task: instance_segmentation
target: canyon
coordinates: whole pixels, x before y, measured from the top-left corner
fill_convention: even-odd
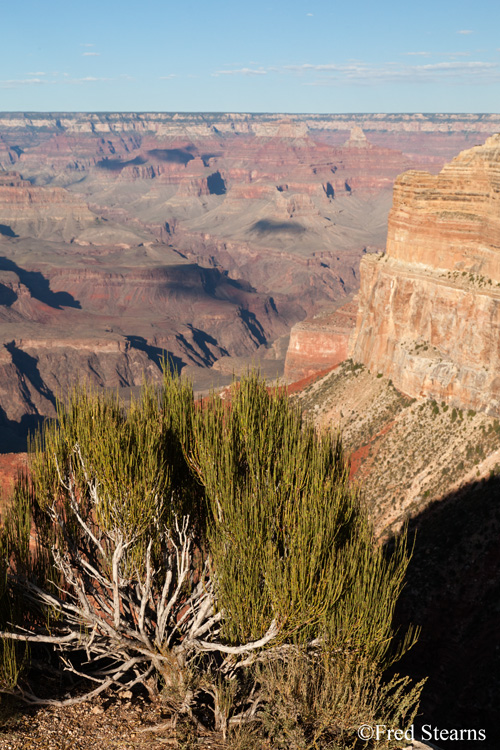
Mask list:
[[[499,359],[500,239],[500,115],[423,115],[61,114],[0,114],[0,377],[0,451],[23,450],[27,432],[55,413],[55,404],[78,380],[117,390],[125,401],[144,381],[160,382],[163,358],[202,392],[256,363],[271,379],[284,373],[299,404],[318,427],[341,430],[353,481],[373,518],[378,538],[388,544],[404,523],[409,523],[414,550],[399,618],[422,626],[422,634],[407,671],[417,678],[431,675],[423,696],[423,713],[440,726],[488,727],[490,743],[497,724],[490,721],[500,696],[499,607],[500,386],[496,374]],[[8,493],[14,469],[24,465],[24,456],[0,455],[0,482]]]
[[[397,616],[400,625],[417,624],[421,629],[420,641],[402,664],[416,678],[428,677],[421,702],[421,714],[444,726],[486,728],[487,746],[493,748],[500,686],[500,664],[498,644],[500,579],[499,537],[500,435],[498,384],[500,216],[500,138],[498,134],[488,137],[483,144],[461,152],[437,174],[412,170],[396,178],[385,253],[365,254],[360,262],[360,288],[357,298],[328,316],[314,315],[292,327],[285,369],[292,375],[311,378],[290,391],[317,428],[339,430],[350,462],[351,476],[374,521],[377,536],[389,546],[402,528],[408,525],[413,554]]]
[[[395,182],[393,207],[390,212],[386,254],[363,259],[361,266],[361,283],[358,318],[352,348],[353,359],[390,378],[398,389],[412,397],[430,397],[453,406],[485,411],[494,416],[500,416],[499,342],[500,337],[500,134],[487,139],[484,145],[462,152],[437,175],[411,171],[400,176]]]
[[[290,380],[322,375],[299,395],[302,404],[318,425],[340,429],[351,457],[352,470],[360,480],[380,533],[393,532],[405,518],[416,516],[425,506],[481,477],[496,475],[500,466],[500,381],[498,376],[500,349],[500,134],[490,136],[484,144],[462,152],[435,174],[410,169],[395,180],[385,253],[364,254],[360,263],[360,288],[358,294],[329,314],[316,314],[293,326],[284,371]]]
[[[117,388],[127,398],[144,379],[159,381],[163,359],[193,381],[198,391],[224,384],[251,362],[273,376],[283,374],[288,337],[292,334],[285,375],[294,379],[344,359],[353,319],[352,298],[359,288],[359,263],[385,248],[394,179],[407,169],[437,173],[450,154],[500,129],[498,115],[354,115],[144,114],[0,113],[0,365],[2,369],[0,400],[1,450],[23,449],[27,430],[54,413],[55,403],[78,378],[101,388]],[[320,351],[328,326],[334,326],[339,342],[330,353]],[[317,359],[311,370],[310,354],[301,352],[301,340]]]

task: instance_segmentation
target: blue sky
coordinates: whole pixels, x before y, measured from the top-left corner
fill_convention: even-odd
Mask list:
[[[409,0],[255,0],[251,2],[212,0],[142,0],[20,0],[2,4],[0,55],[0,111],[216,111],[275,112],[500,112],[500,0]]]

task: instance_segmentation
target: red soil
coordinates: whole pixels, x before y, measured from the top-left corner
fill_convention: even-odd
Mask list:
[[[300,380],[296,381],[292,383],[287,386],[287,391],[288,395],[292,395],[299,392],[305,388],[305,387],[324,376],[336,368],[339,365],[335,365],[335,366],[316,372]]]

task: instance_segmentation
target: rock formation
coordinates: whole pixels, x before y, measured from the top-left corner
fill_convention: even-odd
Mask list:
[[[413,397],[429,396],[450,404],[466,406],[496,415],[500,414],[500,214],[500,135],[489,137],[485,144],[461,153],[436,176],[411,170],[398,178],[395,185],[393,207],[390,213],[386,255],[365,256],[362,261],[360,299],[352,356],[371,370],[390,377],[398,389]]]
[[[96,223],[97,218],[80,198],[59,187],[36,187],[15,172],[0,172],[0,234],[7,236],[21,235],[41,238],[71,240],[82,230]]]
[[[289,346],[286,354],[284,376],[287,381],[292,383],[326,370],[331,369],[347,358],[350,339],[354,330],[358,305],[357,296],[333,312],[324,313],[296,324],[291,330]]]
[[[62,392],[77,375],[103,387],[136,387],[145,372],[153,380],[160,375],[161,352],[167,352],[175,366],[210,388],[208,378],[241,369],[257,355],[274,374],[282,371],[284,342],[292,326],[308,317],[310,322],[294,330],[286,371],[292,378],[345,356],[351,314],[329,315],[358,290],[358,263],[363,254],[384,249],[393,180],[403,169],[441,167],[446,149],[491,132],[500,121],[493,116],[367,115],[356,116],[213,114],[0,114],[0,345],[2,374],[0,411],[4,431],[53,413],[55,394]],[[335,345],[324,336],[330,325]]]

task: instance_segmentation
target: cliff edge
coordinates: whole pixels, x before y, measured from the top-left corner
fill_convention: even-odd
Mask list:
[[[361,261],[361,283],[356,328],[351,351],[354,360],[391,379],[397,388],[412,397],[433,397],[449,404],[481,410],[496,416],[500,414],[500,221],[500,134],[489,137],[484,145],[462,152],[437,175],[414,171],[405,172],[395,182],[393,206],[390,212],[386,255],[366,255]]]

